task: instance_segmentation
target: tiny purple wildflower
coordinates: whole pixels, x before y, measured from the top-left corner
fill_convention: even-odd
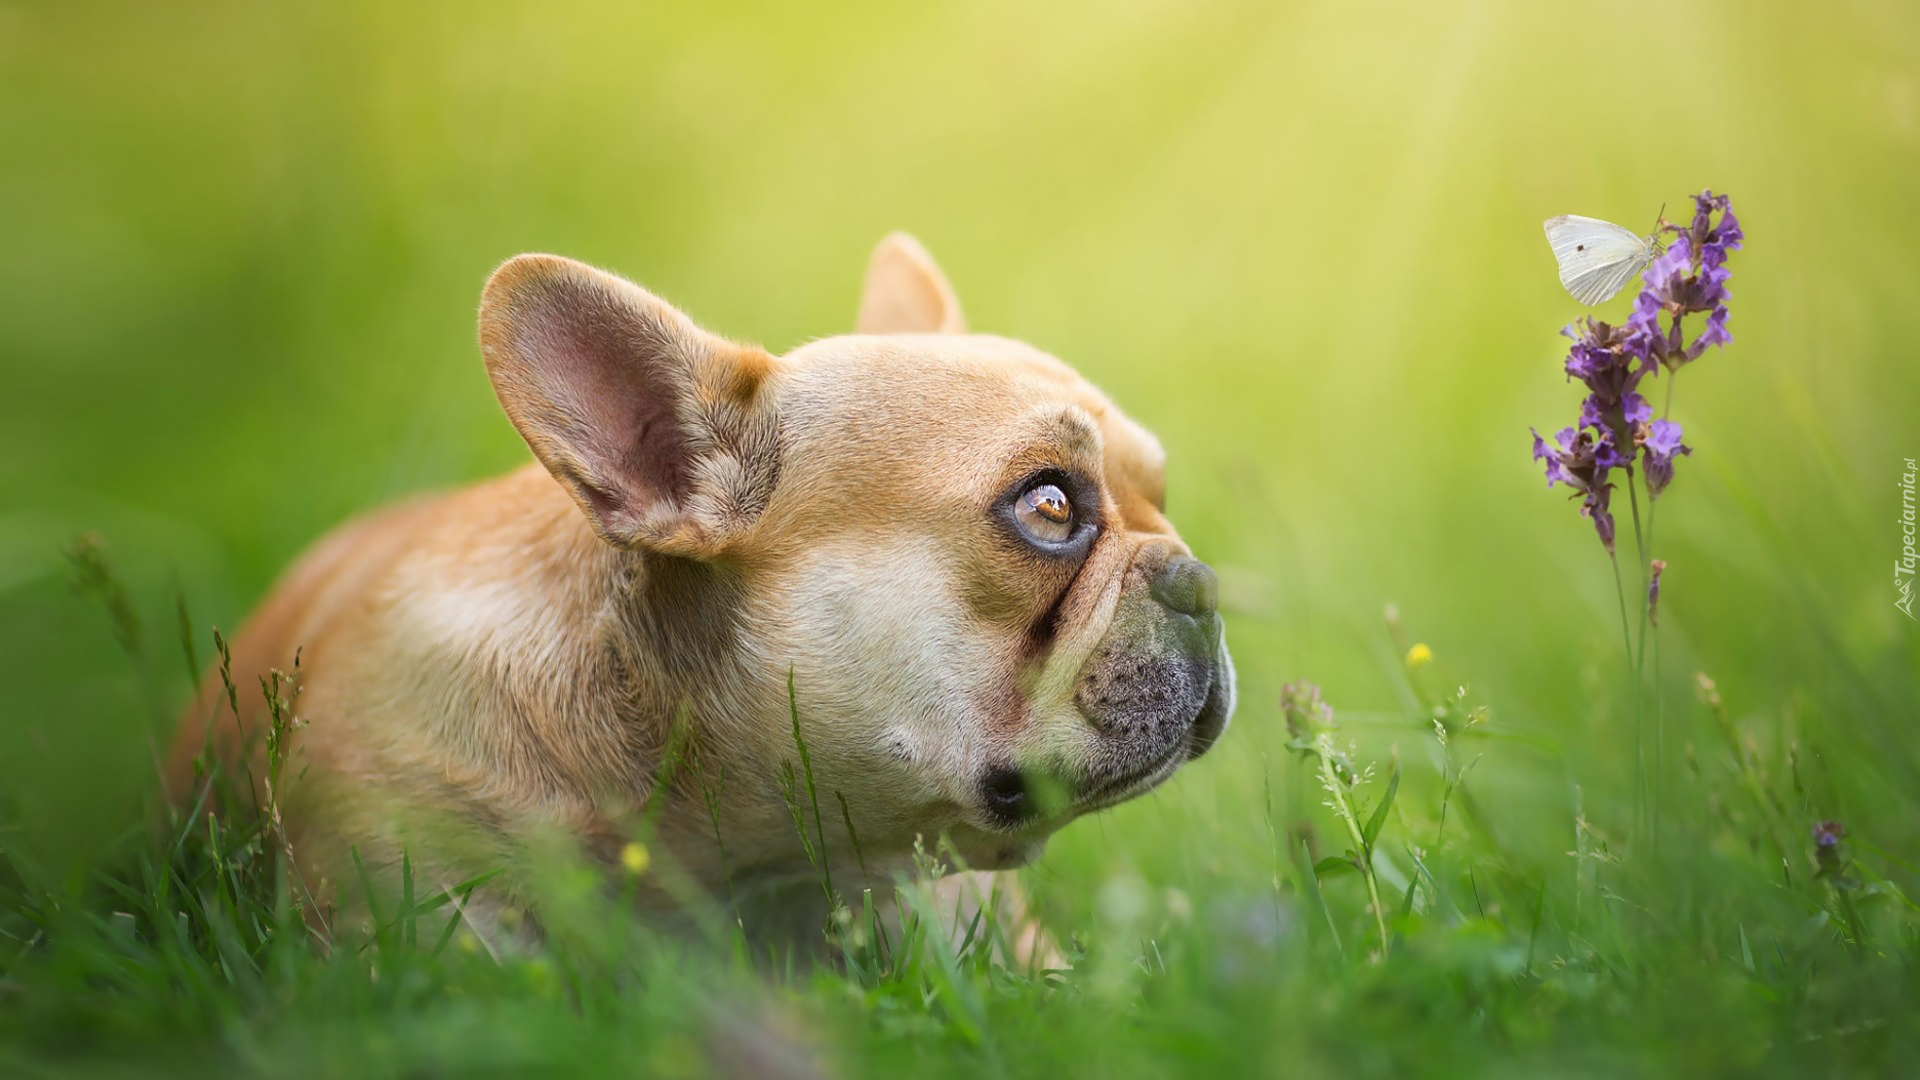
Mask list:
[[[1567,449],[1573,440],[1574,429],[1564,429],[1555,437],[1555,443],[1550,446],[1540,435],[1537,430],[1533,431],[1533,456],[1535,460],[1546,459],[1546,477],[1550,490],[1557,481],[1574,484],[1575,480],[1566,468]]]
[[[1716,196],[1708,189],[1695,197],[1696,213],[1689,231],[1695,243],[1703,247],[1710,245],[1720,247],[1727,251],[1740,250],[1745,235],[1731,209],[1730,197],[1724,194]],[[1721,215],[1717,223],[1710,220],[1715,211]]]
[[[1593,395],[1583,399],[1581,413],[1577,427],[1581,429],[1592,429],[1596,431],[1606,431],[1604,416],[1600,405]]]
[[[1615,525],[1613,517],[1606,508],[1607,501],[1604,495],[1597,502],[1590,497],[1588,501],[1582,508],[1582,515],[1593,521],[1598,535],[1609,554],[1615,552]],[[1603,491],[1610,491],[1612,485],[1607,485]]]
[[[1613,443],[1611,432],[1604,428],[1594,430],[1565,428],[1550,442],[1534,431],[1534,459],[1546,461],[1546,473],[1550,489],[1556,482],[1564,482],[1584,496],[1581,513],[1594,522],[1596,530],[1608,552],[1614,551],[1614,522],[1609,508],[1612,483],[1607,479],[1610,469],[1628,466],[1631,459],[1620,454]]]
[[[1816,878],[1828,881],[1841,888],[1852,887],[1846,875],[1847,865],[1842,841],[1848,833],[1839,821],[1822,821],[1814,824],[1812,832],[1818,869]]]
[[[1652,417],[1652,407],[1644,397],[1634,392],[1629,392],[1623,395],[1621,402],[1624,420],[1631,427],[1637,429],[1639,425],[1649,422]]]
[[[1732,340],[1727,325],[1728,252],[1741,249],[1745,236],[1726,196],[1706,192],[1694,197],[1697,211],[1688,227],[1666,226],[1676,235],[1671,247],[1648,267],[1628,325],[1634,337],[1633,350],[1673,370],[1700,357],[1710,345],[1722,347]],[[1707,324],[1701,335],[1689,344],[1682,333],[1682,320],[1690,314],[1707,314]],[[1664,333],[1660,324],[1663,313],[1669,321]]]
[[[1643,447],[1643,466],[1650,496],[1657,498],[1672,480],[1674,458],[1678,455],[1691,455],[1692,449],[1681,442],[1682,429],[1679,424],[1662,419],[1654,421],[1644,429],[1640,440]]]
[[[1716,309],[1709,314],[1706,326],[1699,338],[1695,341],[1695,346],[1703,350],[1708,346],[1724,347],[1733,340],[1726,328],[1728,310],[1723,306]]]
[[[1645,350],[1650,341],[1660,337],[1658,318],[1665,307],[1656,290],[1648,287],[1637,295],[1634,308],[1628,319],[1627,327],[1632,336],[1631,340],[1637,354],[1647,361],[1658,361],[1658,356],[1648,354]]]
[[[1634,394],[1643,376],[1658,371],[1651,362],[1630,348],[1634,334],[1628,329],[1589,318],[1564,328],[1561,333],[1574,341],[1565,364],[1565,370],[1570,379],[1577,378],[1587,386],[1593,397],[1596,410],[1603,413],[1620,403],[1627,395]]]
[[[1649,265],[1643,276],[1644,290],[1656,293],[1663,301],[1671,302],[1683,288],[1694,263],[1693,250],[1688,234],[1683,234],[1676,238],[1670,247]]]

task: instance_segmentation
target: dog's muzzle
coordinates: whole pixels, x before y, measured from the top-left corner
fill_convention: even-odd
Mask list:
[[[1151,576],[1145,596],[1125,611],[1082,669],[1074,703],[1100,737],[1087,759],[1068,764],[1060,776],[1042,778],[1007,765],[991,769],[981,781],[981,803],[994,823],[1013,828],[1034,817],[1061,812],[1082,813],[1120,803],[1162,782],[1184,763],[1209,751],[1227,726],[1234,702],[1233,671],[1217,609],[1217,582],[1213,570],[1191,557],[1173,556]]]

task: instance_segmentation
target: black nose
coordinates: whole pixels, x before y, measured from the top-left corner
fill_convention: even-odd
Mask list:
[[[1217,603],[1217,579],[1213,570],[1198,560],[1184,556],[1177,556],[1169,560],[1152,583],[1150,593],[1161,604],[1173,611],[1197,618],[1213,614]]]

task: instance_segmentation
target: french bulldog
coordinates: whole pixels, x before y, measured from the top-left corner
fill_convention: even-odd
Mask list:
[[[781,356],[714,336],[644,288],[579,262],[546,254],[514,257],[487,281],[479,309],[480,346],[494,391],[537,462],[488,483],[378,511],[327,536],[293,566],[233,641],[234,684],[299,664],[298,717],[281,803],[296,862],[350,882],[349,853],[390,872],[406,851],[417,874],[445,883],[509,862],[532,831],[557,829],[612,871],[644,818],[660,887],[640,889],[643,907],[760,894],[777,910],[815,873],[792,814],[801,747],[822,811],[804,815],[836,880],[889,879],[939,836],[975,871],[1021,866],[1067,821],[1143,794],[1215,744],[1234,709],[1234,679],[1209,567],[1194,558],[1165,515],[1162,447],[1065,363],[1019,341],[968,333],[951,286],[917,241],[895,233],[872,255],[854,334],[814,341]],[[267,710],[244,694],[234,718],[214,678],[175,740],[170,788],[188,793],[202,746],[241,756]]]

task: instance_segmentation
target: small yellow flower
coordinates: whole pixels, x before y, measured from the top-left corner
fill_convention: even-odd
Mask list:
[[[628,873],[634,876],[638,876],[644,873],[650,864],[650,855],[646,847],[636,842],[630,842],[622,849],[620,858],[622,864]]]
[[[1409,668],[1418,668],[1427,664],[1433,660],[1433,651],[1424,643],[1416,643],[1408,651],[1405,662]]]

